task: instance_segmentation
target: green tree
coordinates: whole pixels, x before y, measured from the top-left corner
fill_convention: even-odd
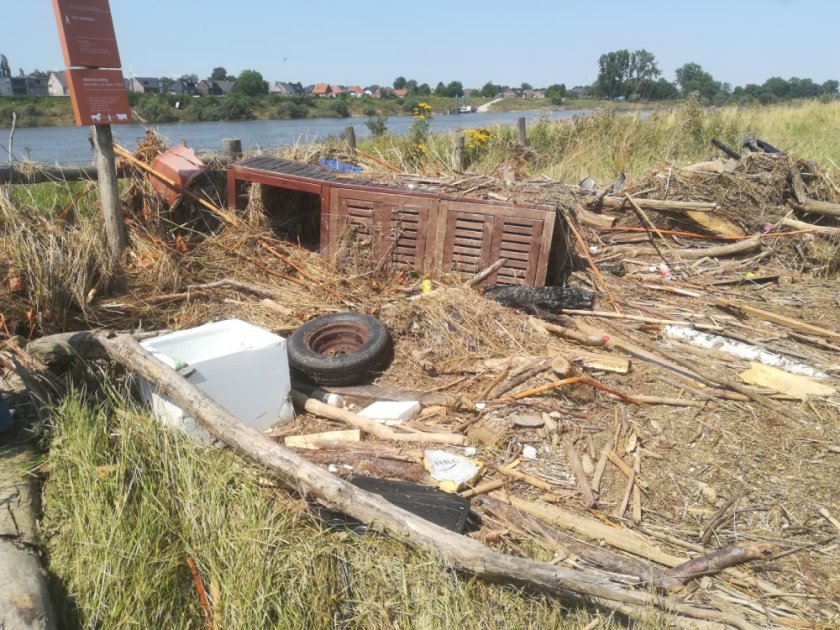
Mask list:
[[[463,84],[459,81],[451,81],[446,87],[446,96],[458,98],[464,96]]]
[[[534,88],[531,84],[526,82],[522,82],[520,88],[522,90],[531,90]]]
[[[405,88],[408,90],[409,94],[416,94],[418,89],[418,84],[416,80],[412,79],[406,82]]]
[[[676,83],[679,85],[684,98],[693,92],[698,92],[702,98],[710,100],[720,91],[721,85],[719,82],[715,81],[711,74],[705,72],[699,64],[693,63],[687,63],[676,70]]]
[[[787,81],[780,77],[772,77],[763,83],[762,90],[764,92],[768,92],[774,94],[779,99],[787,98],[790,94],[790,87]]]
[[[163,94],[167,93],[169,89],[176,81],[170,77],[161,77],[160,80],[161,90]]]
[[[625,86],[625,96],[630,97],[633,95],[641,96],[645,96],[641,88],[643,83],[651,82],[661,76],[661,72],[658,67],[654,54],[644,49],[640,49],[631,53]]]
[[[419,96],[430,96],[432,93],[430,86],[426,83],[418,85],[416,93]]]
[[[398,76],[393,82],[393,87],[395,90],[398,89],[405,89],[407,81],[406,81],[405,77],[401,76]]]
[[[258,96],[268,93],[268,84],[259,72],[254,70],[243,70],[237,79],[232,91],[236,93],[248,96]]]
[[[838,95],[838,88],[840,88],[840,83],[836,80],[828,80],[821,85],[822,93],[826,95]]]
[[[546,90],[545,97],[551,99],[555,104],[560,104],[567,95],[567,90],[565,84],[551,84]]]
[[[224,67],[214,67],[211,73],[210,79],[216,81],[224,80],[228,80],[229,77],[227,71]]]
[[[599,59],[599,73],[596,82],[596,88],[598,93],[611,99],[622,94],[624,83],[627,78],[630,67],[631,55],[628,50],[623,49],[603,54]]]
[[[445,85],[441,80],[437,85],[434,91],[434,95],[441,97],[447,96],[447,90]]]
[[[500,86],[489,81],[481,88],[480,92],[481,96],[487,98],[491,98],[501,91],[501,86]]]
[[[188,84],[197,85],[199,82],[198,76],[195,74],[183,74],[178,78],[183,82]]]

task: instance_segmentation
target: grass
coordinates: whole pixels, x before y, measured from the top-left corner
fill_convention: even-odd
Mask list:
[[[454,574],[437,559],[380,536],[328,530],[313,518],[304,501],[290,496],[228,451],[210,449],[162,427],[123,399],[124,391],[98,395],[73,392],[55,409],[44,494],[44,530],[50,570],[64,587],[61,616],[72,621],[68,627],[198,627],[208,620],[200,605],[187,560],[194,560],[210,601],[213,628],[505,628],[582,627],[594,618],[590,612],[568,610],[552,599]]]
[[[737,149],[744,134],[751,133],[785,151],[835,170],[840,162],[840,101],[827,102],[809,101],[773,106],[705,108],[690,99],[682,106],[650,112],[640,105],[634,109],[610,107],[597,110],[590,116],[558,121],[542,119],[528,127],[528,149],[517,147],[517,130],[509,125],[490,128],[490,140],[482,146],[468,148],[469,171],[494,173],[505,164],[514,165],[520,179],[539,177],[575,184],[589,175],[602,185],[610,184],[622,170],[630,180],[656,168],[680,165],[720,157],[721,153],[709,144],[714,137]],[[441,134],[428,138],[425,168],[430,171],[449,171],[455,134]],[[399,138],[385,136],[360,142],[360,149],[388,156],[406,149]]]

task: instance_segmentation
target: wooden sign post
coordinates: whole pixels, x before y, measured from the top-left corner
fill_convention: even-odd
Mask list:
[[[92,125],[96,166],[109,250],[114,260],[119,260],[128,243],[119,195],[111,124],[127,124],[132,122],[111,13],[109,0],[53,0],[53,6],[67,72],[66,74],[77,126]]]

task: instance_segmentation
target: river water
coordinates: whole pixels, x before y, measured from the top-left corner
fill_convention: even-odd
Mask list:
[[[198,151],[221,151],[221,138],[240,138],[244,150],[284,146],[296,143],[307,143],[342,134],[346,126],[353,125],[357,138],[368,137],[370,133],[365,123],[366,118],[356,117],[344,119],[322,119],[180,123],[148,125],[113,125],[113,131],[116,142],[131,149],[142,139],[147,128],[154,128],[173,145],[181,142]],[[83,163],[92,161],[93,156],[88,127],[38,127],[16,129],[12,151],[16,162],[27,161],[49,164]],[[488,112],[436,116],[431,123],[432,132],[442,132],[498,125],[515,125],[518,118],[524,116],[529,122],[542,117],[556,120],[591,114],[591,110],[564,110],[559,111],[508,112],[504,113]],[[386,123],[388,131],[400,135],[404,134],[413,121],[412,116],[390,116]],[[8,144],[9,130],[0,128],[0,164],[8,161]]]

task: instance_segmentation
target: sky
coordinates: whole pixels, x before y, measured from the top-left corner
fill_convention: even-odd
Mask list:
[[[597,76],[599,55],[618,49],[647,49],[655,55],[664,77],[673,82],[675,69],[689,62],[698,63],[717,80],[735,85],[762,83],[771,76],[810,78],[819,83],[840,77],[840,0],[669,0],[519,1],[479,0],[471,2],[355,0],[351,2],[258,0],[110,0],[125,76],[178,76],[189,73],[205,79],[214,67],[222,66],[232,75],[251,68],[260,72],[266,80],[351,85],[390,85],[398,75],[434,86],[439,82],[461,81],[465,87],[479,88],[486,82],[517,87],[524,81],[538,88],[561,82],[568,87],[591,84]],[[13,72],[64,69],[51,0],[0,0],[0,54],[6,54]]]

